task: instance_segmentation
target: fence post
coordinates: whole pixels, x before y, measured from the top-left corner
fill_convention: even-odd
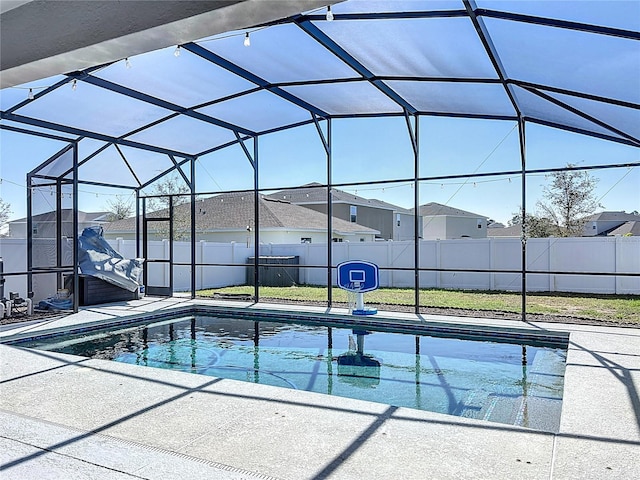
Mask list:
[[[435,243],[435,248],[436,272],[436,288],[441,288],[441,271],[439,270],[441,267],[441,240],[436,238]]]
[[[621,263],[620,258],[621,254],[620,250],[621,250],[621,236],[615,236],[614,249],[614,272],[617,273],[620,271],[620,267]],[[621,278],[616,274],[614,285],[614,293],[617,294],[622,290],[620,283],[621,283]]]
[[[555,238],[550,236],[547,240],[548,244],[547,251],[548,258],[547,259],[548,271],[553,271],[555,268],[554,253],[552,250],[554,243]],[[556,274],[548,274],[548,278],[549,292],[554,292],[556,289]]]
[[[300,262],[307,265],[311,264],[310,259],[310,243],[305,243],[304,245],[305,253],[305,257],[303,262]],[[301,269],[303,273],[302,277],[300,280],[301,284],[307,285],[308,283],[308,276],[309,270],[310,269],[306,268],[305,269]]]
[[[387,267],[390,268],[388,276],[388,283],[387,287],[392,288],[394,285],[394,281],[393,258],[392,248],[393,241],[386,241],[387,257]]]
[[[495,255],[493,250],[495,247],[495,238],[489,236],[489,269],[491,272],[489,275],[489,290],[496,290],[496,272],[493,271],[494,266],[493,263]]]
[[[231,257],[231,259],[230,263],[235,265],[236,263],[236,251],[235,253],[236,246],[236,242],[232,241],[230,243]],[[231,277],[235,279],[236,272],[236,268],[232,267],[231,268],[233,269],[234,273]],[[246,280],[246,267],[244,267],[243,270],[244,277]],[[246,281],[245,281],[241,283],[242,285],[246,284]],[[240,263],[245,263],[244,261]]]

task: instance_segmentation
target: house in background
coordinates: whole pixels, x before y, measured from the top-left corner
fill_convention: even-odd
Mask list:
[[[587,216],[583,231],[582,237],[609,236],[640,236],[640,215],[618,211],[607,211]],[[488,237],[521,237],[521,225],[515,225],[503,228],[493,227],[489,224],[487,232]]]
[[[377,199],[368,199],[332,187],[332,213],[333,217],[352,223],[356,223],[378,231],[377,239],[398,241],[414,239],[414,223],[412,211]],[[317,183],[310,183],[297,188],[284,190],[269,195],[269,197],[288,201],[312,210],[327,214],[327,188]]]
[[[254,240],[254,193],[250,191],[219,195],[198,200],[196,204],[196,224],[197,240],[225,243],[232,242],[244,242],[251,244]],[[305,208],[285,200],[259,195],[259,207],[260,243],[292,244],[299,243],[327,243],[327,214]],[[339,242],[347,241],[354,242],[374,241],[380,231],[334,217],[332,223],[332,240]],[[108,239],[135,239],[136,217],[131,217],[104,225],[104,236]],[[191,212],[190,204],[174,206],[174,232],[179,232],[175,237],[178,241],[181,236],[189,236],[190,232],[189,220]],[[156,230],[150,239],[159,240],[168,238],[168,231]],[[167,216],[166,210],[155,212],[149,216]]]
[[[522,226],[519,224],[514,225],[505,227],[503,224],[492,224],[487,226],[487,237],[514,238],[512,237],[520,238],[522,235]]]
[[[487,238],[487,221],[488,217],[434,202],[430,202],[419,206],[419,212],[422,222],[422,239],[427,240],[438,240],[466,238]]]
[[[33,238],[56,238],[56,216],[55,212],[47,212],[45,213],[32,216],[32,228]],[[86,212],[78,211],[78,233],[82,232],[84,228],[100,225],[104,225],[109,223],[110,212]],[[8,222],[8,227],[7,238],[27,238],[27,217]],[[62,231],[61,236],[73,237],[73,209],[61,209]]]
[[[627,213],[623,211],[604,211],[588,217],[584,227],[583,236],[589,237],[592,236],[604,236],[627,235],[631,235],[635,236],[640,235],[640,215],[633,213]]]

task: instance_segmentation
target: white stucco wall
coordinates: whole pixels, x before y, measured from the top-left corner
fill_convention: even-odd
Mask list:
[[[414,236],[414,216],[410,214],[400,214],[394,213],[393,241],[398,241],[413,240]],[[400,215],[400,226],[397,225],[397,215]],[[422,223],[422,217],[418,220]],[[419,230],[421,227],[419,225]]]
[[[476,217],[454,216],[447,215],[445,216],[427,216],[423,217],[423,240],[438,240],[468,238],[478,239],[487,237],[487,227],[485,218]]]

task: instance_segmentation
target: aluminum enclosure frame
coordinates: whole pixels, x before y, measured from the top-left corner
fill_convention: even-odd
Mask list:
[[[77,193],[79,184],[130,189],[136,194],[136,215],[145,197],[140,192],[155,181],[177,171],[189,187],[191,200],[191,296],[196,296],[195,268],[200,265],[228,266],[224,264],[199,264],[195,262],[195,196],[210,192],[197,192],[195,186],[195,163],[199,157],[236,145],[242,148],[253,170],[254,213],[256,221],[254,236],[254,300],[259,302],[259,240],[258,194],[263,191],[259,184],[259,137],[306,125],[314,124],[326,154],[327,183],[319,186],[327,189],[327,266],[316,266],[327,270],[328,306],[332,306],[332,211],[331,188],[350,187],[384,182],[334,183],[332,177],[332,119],[367,118],[378,116],[404,117],[414,157],[414,177],[387,182],[410,181],[414,187],[414,266],[415,314],[420,310],[419,285],[420,273],[434,269],[420,268],[419,247],[419,182],[517,174],[521,176],[522,218],[526,218],[526,175],[567,171],[579,171],[640,166],[640,161],[566,168],[528,169],[526,159],[526,124],[538,124],[640,148],[639,138],[545,93],[550,92],[640,111],[640,104],[583,93],[509,77],[485,24],[485,19],[497,19],[578,31],[631,40],[640,41],[640,32],[576,22],[480,8],[471,0],[463,0],[464,8],[455,10],[407,12],[335,13],[335,21],[440,18],[467,18],[471,21],[498,78],[463,79],[467,82],[502,85],[515,112],[514,116],[433,112],[419,110],[389,85],[390,80],[409,80],[420,82],[461,82],[460,78],[377,76],[312,22],[323,21],[323,15],[312,13],[257,26],[261,28],[282,25],[294,25],[354,71],[357,77],[316,81],[304,81],[272,83],[195,42],[178,46],[184,51],[197,56],[253,84],[253,88],[187,108],[96,76],[102,65],[79,72],[72,72],[50,87],[0,113],[2,121],[16,123],[24,127],[0,124],[0,128],[19,133],[35,135],[68,142],[74,156],[73,166],[57,178],[49,178],[59,186],[70,181],[74,193],[73,219],[76,235],[74,239],[74,273],[77,281]],[[521,169],[459,175],[431,176],[419,171],[420,117],[439,116],[502,120],[517,122],[520,152]],[[168,115],[119,136],[115,136],[15,113],[22,107],[74,82],[83,82],[170,111]],[[264,90],[308,112],[307,120],[259,131],[199,112],[202,108]],[[400,107],[401,113],[372,114],[368,113],[332,114],[285,90],[287,87],[365,81]],[[181,115],[226,129],[233,133],[235,140],[198,152],[186,152],[133,140],[128,138]],[[78,169],[110,146],[116,148],[136,179],[136,186],[78,179]],[[517,86],[602,128],[606,133],[591,131],[558,122],[548,118],[529,117],[524,114],[514,90]],[[173,165],[145,182],[139,180],[120,146],[143,150],[167,156]],[[28,235],[28,271],[29,290],[32,286],[32,275],[40,272],[33,269],[30,190],[40,171],[59,156],[60,152],[27,175]],[[539,273],[555,273],[560,275],[574,272],[541,272],[528,270],[526,264],[526,222],[523,226],[521,281],[522,319],[526,320],[527,275]],[[84,138],[99,140],[106,143],[82,160],[78,158],[78,143]],[[185,177],[182,167],[190,163],[189,179]],[[140,232],[136,221],[137,249],[140,244]],[[249,139],[254,143],[252,153],[245,145]],[[61,276],[63,265],[57,264],[55,271]],[[604,272],[583,275],[608,275]],[[54,133],[41,133],[40,128]],[[500,270],[503,274],[517,272]],[[62,136],[69,133],[74,139]],[[458,270],[480,272],[485,270]],[[61,206],[57,203],[58,217]],[[459,271],[454,269],[436,271]],[[638,274],[617,274],[633,276]]]

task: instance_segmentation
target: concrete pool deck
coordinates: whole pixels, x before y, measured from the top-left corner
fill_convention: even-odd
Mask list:
[[[562,324],[523,323],[514,321],[403,314],[381,312],[378,317],[428,324],[432,322],[570,333],[560,431],[554,434],[519,427],[313,393],[100,360],[0,345],[0,460],[3,480],[28,478],[263,479],[414,479],[577,479],[640,479],[640,329]],[[321,313],[326,309],[298,306],[146,298],[126,303],[83,308],[78,314],[39,323],[19,324],[0,332],[0,342],[19,335],[34,336],[50,330],[67,330],[85,324],[114,321],[121,317],[202,304]]]

